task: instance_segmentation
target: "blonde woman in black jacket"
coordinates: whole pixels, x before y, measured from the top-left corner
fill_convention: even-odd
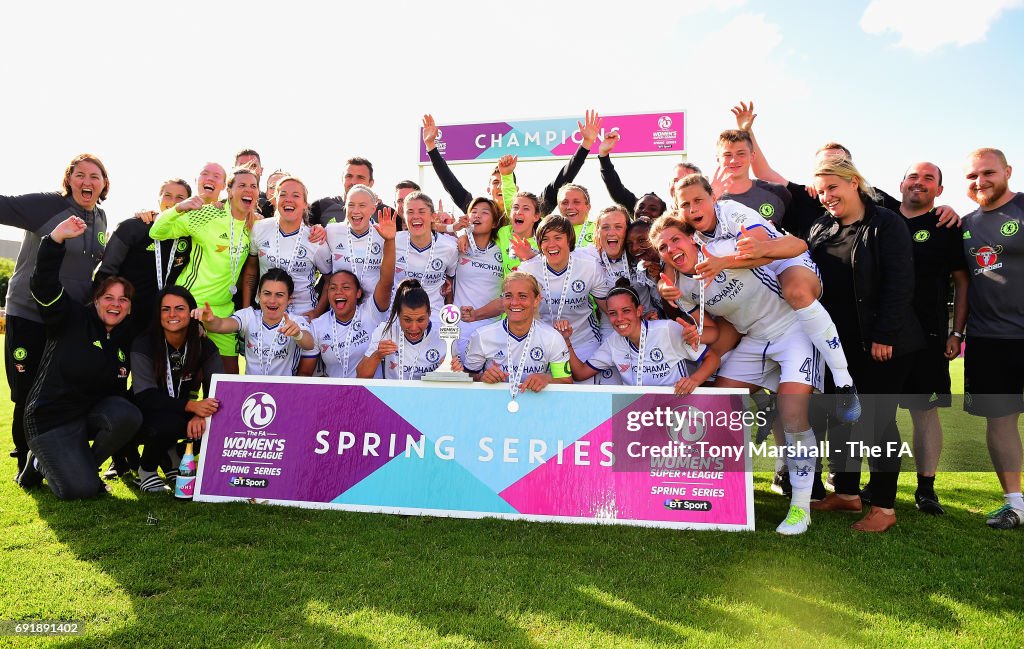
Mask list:
[[[830,431],[836,492],[811,507],[819,511],[862,511],[860,491],[861,454],[851,453],[846,441],[858,441],[880,448],[881,456],[868,458],[871,475],[871,509],[865,517],[853,526],[857,531],[884,532],[896,523],[894,506],[900,462],[899,450],[900,435],[895,419],[899,395],[916,353],[924,347],[924,336],[912,308],[914,270],[910,236],[899,215],[873,203],[874,191],[848,158],[832,158],[821,161],[815,171],[815,185],[820,201],[828,212],[813,224],[808,239],[809,251],[822,276],[824,291],[821,301],[834,320],[852,374],[860,392],[864,410],[858,424],[833,427]]]

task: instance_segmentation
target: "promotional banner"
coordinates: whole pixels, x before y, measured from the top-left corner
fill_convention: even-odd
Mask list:
[[[518,155],[520,161],[569,158],[576,152],[582,139],[577,125],[583,118],[578,116],[561,118],[468,124],[439,125],[436,147],[441,156],[449,163],[494,161],[506,154]],[[685,154],[684,128],[685,114],[682,110],[655,113],[602,116],[599,140],[609,131],[618,130],[622,138],[614,150],[614,156]],[[421,136],[419,162],[429,164],[429,158]],[[597,155],[596,145],[590,155]]]
[[[399,381],[228,376],[215,375],[212,394],[221,402],[204,439],[194,500],[212,502],[233,500],[357,511],[465,517],[496,517],[547,521],[611,523],[699,529],[754,530],[750,456],[742,451],[750,432],[739,396],[722,389],[675,398],[669,388],[551,385],[542,392],[518,395],[519,411],[510,413],[508,387]]]

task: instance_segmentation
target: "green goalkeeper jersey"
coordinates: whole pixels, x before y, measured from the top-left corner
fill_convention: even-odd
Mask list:
[[[200,209],[179,214],[174,206],[160,214],[150,230],[150,236],[156,241],[188,236],[193,240],[192,257],[175,282],[190,291],[200,307],[206,302],[213,306],[225,305],[232,302],[232,288],[236,286],[249,252],[249,233],[244,220],[234,219],[230,213],[230,207],[218,208],[214,205],[206,205]]]

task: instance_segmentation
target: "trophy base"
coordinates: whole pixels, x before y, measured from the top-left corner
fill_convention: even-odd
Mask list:
[[[462,372],[449,372],[435,371],[426,374],[421,377],[422,382],[423,381],[456,382],[463,382],[470,383],[474,380],[466,373]]]

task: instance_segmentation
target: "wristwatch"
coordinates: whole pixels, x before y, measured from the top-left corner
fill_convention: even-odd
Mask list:
[[[956,330],[952,331],[950,335],[957,338],[961,340],[963,340],[965,336],[963,332],[955,331]]]

